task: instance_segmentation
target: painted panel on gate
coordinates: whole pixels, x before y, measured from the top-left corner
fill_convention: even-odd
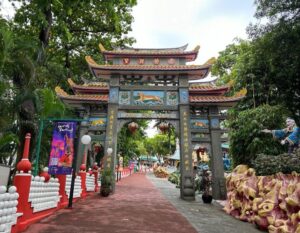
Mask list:
[[[119,104],[122,105],[130,105],[130,91],[120,91],[119,96]]]
[[[214,128],[219,128],[219,119],[214,118],[216,119],[211,119],[211,127]]]
[[[207,129],[209,125],[208,119],[196,119],[198,120],[192,119],[190,122],[190,127],[193,129]]]
[[[93,126],[98,126],[96,127],[102,126],[106,126],[106,122],[107,120],[106,118],[102,118],[92,117],[94,118],[89,118],[90,125]]]
[[[179,90],[180,94],[180,102],[184,104],[188,103],[189,101],[189,94],[187,89],[181,89]]]
[[[167,98],[166,102],[167,100],[167,105],[171,105],[175,106],[173,105],[178,105],[178,96],[177,92],[167,92]]]
[[[133,104],[136,105],[148,106],[163,105],[164,103],[164,92],[162,91],[134,91],[133,94]]]
[[[110,88],[109,97],[109,102],[112,103],[117,103],[118,101],[118,92],[119,92],[118,88],[112,87],[114,88]]]

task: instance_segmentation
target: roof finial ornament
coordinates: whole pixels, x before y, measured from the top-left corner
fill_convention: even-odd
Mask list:
[[[101,52],[102,52],[106,51],[105,47],[100,43],[99,42],[99,47]]]

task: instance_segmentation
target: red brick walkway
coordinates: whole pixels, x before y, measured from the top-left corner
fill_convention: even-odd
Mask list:
[[[116,187],[116,193],[106,198],[101,197],[97,194],[84,200],[81,200],[74,204],[72,210],[65,209],[59,211],[55,214],[44,219],[42,221],[31,226],[27,229],[26,233],[94,233],[98,232],[105,233],[114,233],[112,232],[122,233],[196,233],[196,231],[191,225],[160,193],[145,176],[144,174],[135,174],[120,181]]]

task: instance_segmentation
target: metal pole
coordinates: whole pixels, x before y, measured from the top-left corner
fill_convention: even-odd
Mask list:
[[[43,130],[44,126],[44,120],[40,120],[39,125],[38,139],[37,144],[36,156],[35,161],[34,175],[35,177],[38,173],[38,169],[39,161],[40,150],[42,135]]]
[[[170,130],[171,126],[169,123],[168,133],[168,137],[169,149],[169,153],[171,156],[171,138],[170,140],[171,136],[171,128]]]
[[[69,199],[68,208],[72,208],[73,197],[75,182],[76,174],[77,156],[77,148],[79,140],[79,130],[77,127],[76,134],[76,135],[74,139],[74,155],[72,163],[72,176],[71,181],[70,194]]]

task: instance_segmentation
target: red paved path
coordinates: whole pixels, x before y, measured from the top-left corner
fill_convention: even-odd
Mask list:
[[[72,210],[65,209],[61,210],[37,223],[31,226],[27,229],[26,233],[96,233],[94,232],[109,233],[115,232],[122,233],[195,233],[197,232],[186,219],[173,207],[171,203],[167,201],[145,176],[144,174],[135,174],[125,178],[118,183],[116,187],[116,193],[105,198],[101,197],[97,194],[84,200],[81,200],[74,204]]]

